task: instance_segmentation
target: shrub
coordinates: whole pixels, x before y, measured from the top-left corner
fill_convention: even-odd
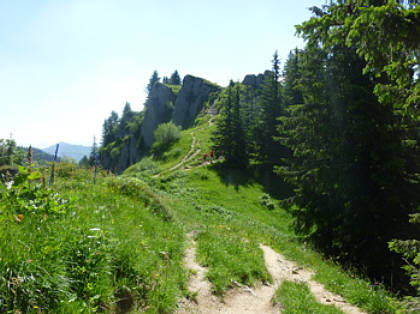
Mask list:
[[[153,175],[158,174],[160,170],[159,163],[155,161],[150,157],[144,157],[142,160],[137,163],[131,166],[125,170],[124,174],[129,175],[135,176],[140,174],[143,175]]]
[[[408,312],[415,312],[420,311],[420,241],[417,239],[412,239],[410,240],[394,240],[389,242],[389,246],[390,250],[403,255],[404,260],[407,264],[403,267],[411,277],[410,283],[417,291],[417,297],[406,297],[405,302]],[[411,215],[410,222],[414,224],[420,224],[420,213]]]
[[[177,126],[172,122],[160,124],[154,133],[155,141],[152,147],[152,151],[156,156],[160,156],[163,152],[168,150],[171,146],[181,138],[181,130],[179,126]]]
[[[260,204],[266,208],[270,210],[274,210],[275,208],[275,204],[274,202],[269,195],[264,193],[264,195],[263,193],[259,199]]]

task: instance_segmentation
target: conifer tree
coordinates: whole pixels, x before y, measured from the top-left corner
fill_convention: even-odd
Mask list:
[[[287,157],[287,151],[284,146],[274,139],[279,135],[277,130],[278,118],[283,114],[280,92],[280,87],[279,80],[280,74],[279,70],[280,62],[276,51],[273,56],[272,65],[272,71],[268,73],[264,79],[262,93],[259,102],[261,112],[259,117],[258,126],[255,131],[255,136],[258,152],[256,156],[258,160],[270,168],[282,158]]]
[[[233,123],[232,118],[232,114],[233,102],[232,97],[233,81],[230,81],[230,84],[222,94],[221,97],[221,107],[220,116],[216,123],[216,129],[212,135],[213,147],[212,147],[215,151],[219,153],[223,153],[224,157],[230,160],[232,156],[231,151],[231,145],[233,138],[232,127]]]
[[[359,12],[375,11],[375,5],[379,5],[380,1],[372,2],[372,8],[353,11],[353,7],[341,2],[332,1],[330,6],[312,9],[316,16],[299,26],[298,30],[307,40],[305,51],[300,57],[299,83],[303,96],[303,104],[291,104],[288,117],[282,118],[280,130],[287,136],[283,141],[294,153],[285,167],[279,167],[279,173],[286,177],[295,187],[296,195],[290,200],[298,206],[293,212],[296,218],[295,227],[297,231],[308,236],[316,246],[322,249],[328,254],[339,256],[342,260],[364,269],[371,277],[383,279],[387,282],[401,282],[402,278],[398,268],[398,257],[388,252],[387,242],[398,237],[406,239],[413,230],[407,223],[407,216],[414,212],[420,200],[418,192],[419,186],[418,149],[406,140],[418,139],[413,131],[417,129],[408,115],[402,116],[401,104],[405,102],[413,114],[414,108],[409,106],[409,98],[400,98],[399,84],[405,81],[408,87],[405,92],[414,91],[415,81],[408,76],[409,69],[400,72],[401,80],[393,83],[392,75],[378,78],[375,74],[379,67],[370,68],[369,60],[362,53],[370,43],[358,47],[347,40],[354,34],[349,28],[362,25],[368,20],[371,28],[371,20],[362,18],[359,23],[349,23],[347,19],[357,19]],[[379,54],[378,61],[370,61],[376,65],[393,56]],[[384,7],[377,11],[376,19],[389,9]],[[354,1],[358,5],[366,6],[365,2]],[[375,56],[375,52],[369,52],[368,57]],[[366,31],[366,37],[371,37],[371,33]],[[381,90],[386,85],[388,91]],[[414,126],[410,131],[406,126]],[[371,48],[376,49],[381,43]]]
[[[177,70],[175,70],[175,72],[171,75],[169,80],[169,84],[176,85],[181,85],[181,79],[179,74]]]
[[[102,140],[101,142],[102,146],[105,146],[116,140],[118,123],[119,120],[118,115],[115,111],[112,111],[110,117],[104,121],[102,131]]]
[[[243,121],[241,114],[240,84],[239,86],[239,82],[236,87],[234,101],[232,111],[232,127],[231,160],[226,160],[231,163],[231,164],[241,168],[246,167],[248,163],[247,146],[244,128]]]
[[[301,76],[299,66],[301,53],[297,48],[293,51],[290,51],[289,55],[284,67],[283,96],[284,104],[285,108],[291,105],[303,104],[303,97],[302,92],[299,87],[300,77]]]
[[[155,70],[152,75],[146,88],[147,95],[148,94],[149,94],[151,90],[155,83],[159,82],[160,81],[160,77],[158,76],[158,72]]]

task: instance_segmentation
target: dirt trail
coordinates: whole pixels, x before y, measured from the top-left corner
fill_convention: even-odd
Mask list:
[[[199,144],[194,135],[193,133],[192,136],[192,142],[190,148],[190,149],[188,152],[180,162],[168,170],[171,171],[172,171],[180,167],[193,158],[200,152],[200,151],[199,147],[198,149],[194,151],[196,145],[199,146]]]
[[[218,111],[216,107],[212,106],[208,109],[207,113],[210,115],[209,125],[212,126],[214,123],[214,119]]]
[[[347,303],[339,296],[333,294],[325,289],[322,285],[311,280],[312,273],[301,268],[292,262],[288,261],[284,257],[267,246],[259,245],[263,252],[267,268],[273,277],[274,285],[265,285],[261,283],[252,289],[246,286],[236,284],[237,287],[228,291],[222,301],[211,293],[211,285],[205,277],[206,269],[196,263],[196,251],[192,232],[189,236],[192,246],[188,249],[184,260],[187,267],[193,271],[189,284],[189,290],[198,293],[194,300],[189,300],[183,299],[180,303],[176,314],[197,313],[210,314],[263,313],[271,314],[276,313],[281,313],[281,305],[273,305],[273,298],[275,291],[283,280],[300,281],[307,283],[311,291],[320,302],[326,304],[333,304],[348,314],[363,313],[357,308]]]
[[[280,283],[284,280],[305,282],[309,287],[312,293],[320,303],[327,304],[332,304],[346,313],[353,314],[359,314],[364,313],[355,306],[348,303],[340,296],[336,295],[325,289],[323,285],[311,279],[313,273],[298,266],[293,262],[289,261],[285,257],[278,253],[268,246],[260,245],[260,247],[263,251],[266,264],[268,270],[272,275],[276,285]]]

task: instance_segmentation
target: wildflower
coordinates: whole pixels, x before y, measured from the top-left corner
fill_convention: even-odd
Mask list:
[[[18,222],[22,222],[24,218],[24,215],[22,214],[17,214],[19,215],[15,216],[15,220]]]

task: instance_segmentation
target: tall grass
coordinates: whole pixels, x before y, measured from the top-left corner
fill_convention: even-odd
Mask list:
[[[71,175],[58,169],[55,190],[45,190],[41,184],[27,176],[18,186],[16,182],[10,190],[1,185],[0,219],[3,226],[0,230],[0,312],[17,311],[28,313],[41,311],[70,313],[74,312],[119,311],[136,309],[152,313],[170,313],[176,306],[177,297],[185,291],[186,277],[182,263],[184,236],[182,227],[170,221],[150,191],[139,192],[136,187],[125,186],[113,178],[102,180],[95,186],[90,183],[90,173],[73,169]],[[60,174],[67,177],[64,181]]]

